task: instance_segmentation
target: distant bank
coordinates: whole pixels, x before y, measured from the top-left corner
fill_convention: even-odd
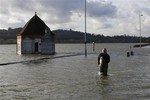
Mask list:
[[[139,41],[139,37],[135,36],[122,35],[118,36],[104,36],[103,33],[96,34],[88,33],[87,34],[87,43],[94,43],[92,42],[99,43],[138,43]],[[84,34],[85,34],[84,32],[76,31],[69,29],[71,30],[65,30],[59,29],[57,30],[53,30],[53,32],[55,35],[55,43],[84,43]],[[16,36],[22,28],[18,28],[12,29],[13,28],[8,28],[8,30],[2,29],[0,29],[0,44],[16,44]],[[150,37],[142,37],[142,43],[150,43]]]

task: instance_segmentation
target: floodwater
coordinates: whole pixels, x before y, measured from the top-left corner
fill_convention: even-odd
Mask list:
[[[36,55],[38,54],[30,55],[20,55],[20,56],[16,54],[16,45],[0,45],[0,64],[5,63],[16,62],[23,62],[22,63],[16,63],[5,65],[0,65],[0,100],[148,100],[150,97],[150,47],[136,48],[131,48],[134,52],[134,56],[127,57],[126,54],[130,49],[130,44],[117,44],[95,44],[95,50],[94,52],[92,44],[88,44],[87,47],[88,54],[86,58],[84,55],[84,44],[56,44],[56,55],[51,56],[47,55]],[[98,71],[97,58],[100,50],[105,47],[106,47],[111,58],[111,62],[109,64],[109,68],[108,77],[104,77],[97,75]],[[67,55],[77,54],[75,53],[83,53],[83,55],[69,56],[64,56]],[[48,58],[50,59],[37,60],[40,58]],[[30,62],[31,61],[25,62],[21,61],[34,60],[36,61]]]

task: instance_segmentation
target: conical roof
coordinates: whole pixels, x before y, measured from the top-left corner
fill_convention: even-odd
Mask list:
[[[47,26],[39,17],[35,14],[26,24],[23,28],[18,35],[19,36],[20,35],[24,37],[27,37],[25,36],[30,37],[39,37],[40,35],[40,37],[44,35],[45,34],[45,30]]]

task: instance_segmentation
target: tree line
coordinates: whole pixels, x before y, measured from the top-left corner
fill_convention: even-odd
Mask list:
[[[96,34],[86,33],[87,41],[87,43],[95,42],[96,43],[131,43],[129,42],[134,43],[139,43],[139,37],[136,36],[122,35],[109,36],[105,36],[102,34],[98,34],[98,35]],[[58,43],[83,43],[84,41],[84,37],[85,33],[84,32],[76,31],[70,30],[72,29],[68,30],[58,29],[59,30],[55,30],[51,31],[55,34],[55,42]],[[16,36],[20,31],[23,28],[19,28],[11,29],[13,28],[8,28],[8,30],[4,29],[0,29],[0,44],[16,44]],[[142,37],[142,42],[145,43],[150,43],[150,37]]]

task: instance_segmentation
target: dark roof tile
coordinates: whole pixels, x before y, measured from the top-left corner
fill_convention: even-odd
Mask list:
[[[24,37],[26,37],[26,36],[28,37],[37,36],[35,35],[39,36],[43,36],[45,34],[45,30],[47,26],[39,17],[35,14],[26,24],[23,28],[18,35],[18,36],[21,35]]]

